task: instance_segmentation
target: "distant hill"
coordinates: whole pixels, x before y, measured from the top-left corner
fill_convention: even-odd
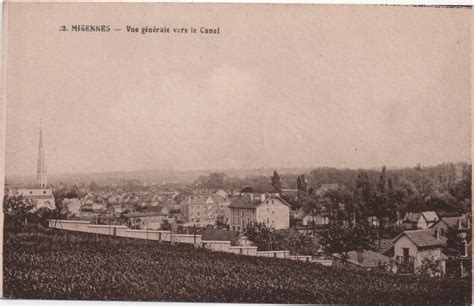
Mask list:
[[[230,169],[220,170],[222,169],[180,171],[174,170],[155,170],[133,171],[122,171],[95,173],[80,173],[58,174],[48,174],[49,183],[54,185],[62,183],[69,184],[87,184],[93,181],[100,184],[110,184],[117,183],[129,180],[137,180],[142,182],[158,184],[165,183],[176,183],[189,184],[193,182],[200,176],[207,175],[213,172],[219,172],[223,173],[228,177],[237,177],[241,178],[261,176],[271,176],[274,170],[273,168],[263,168],[259,169]],[[36,176],[31,175],[29,176],[6,176],[6,184],[11,186],[20,185],[34,185],[36,181]],[[305,168],[287,168],[277,169],[280,174],[295,174],[305,173],[313,168],[307,167]]]
[[[229,169],[191,170],[187,171],[171,170],[118,171],[114,172],[91,173],[51,174],[47,177],[52,185],[65,184],[88,184],[92,181],[102,185],[117,184],[127,181],[134,180],[142,183],[161,184],[167,183],[178,184],[190,184],[194,182],[201,176],[205,176],[215,172],[224,173],[227,180],[227,188],[240,188],[246,185],[252,185],[258,189],[272,189],[269,178],[275,169],[281,175],[284,188],[296,188],[296,175],[305,174],[310,186],[317,188],[323,184],[330,183],[337,183],[348,187],[354,184],[358,174],[362,171],[367,173],[372,183],[377,182],[381,168],[357,169],[326,167],[296,167],[294,168],[271,168],[249,169]],[[437,181],[453,183],[460,179],[457,177],[471,171],[469,163],[445,163],[434,166],[421,167],[418,172],[416,168],[387,168],[387,177],[403,177],[414,181],[420,172]],[[19,185],[26,186],[35,184],[36,176],[8,176],[5,183],[9,186],[15,186]]]

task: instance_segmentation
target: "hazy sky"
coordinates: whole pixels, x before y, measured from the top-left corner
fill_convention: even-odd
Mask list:
[[[6,175],[34,174],[36,170],[39,124],[42,117],[47,169],[50,173],[75,172],[96,172],[117,170],[237,168],[308,166],[364,167],[381,166],[410,166],[455,161],[469,161],[471,144],[470,100],[471,82],[470,76],[471,10],[456,9],[375,6],[289,6],[285,5],[223,6],[96,4],[29,4],[9,3],[7,59],[7,112]],[[133,34],[125,32],[125,25],[183,27],[220,26],[221,35]],[[62,24],[109,24],[124,31],[105,33],[66,33],[57,31]]]

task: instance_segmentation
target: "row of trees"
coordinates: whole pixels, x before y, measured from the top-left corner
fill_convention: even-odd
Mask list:
[[[275,230],[272,226],[268,226],[264,223],[253,223],[248,225],[244,230],[244,235],[257,247],[259,251],[278,250],[289,250],[293,255],[311,254],[316,251],[313,244],[311,235],[303,234],[295,230]]]
[[[332,225],[325,229],[318,232],[316,239],[309,234],[302,233],[295,230],[275,230],[272,226],[268,226],[264,223],[254,223],[247,225],[243,233],[259,250],[290,250],[293,254],[298,255],[302,254],[309,255],[316,254],[319,249],[323,250],[326,254],[339,253],[344,255],[351,251],[355,251],[370,250],[376,247],[375,242],[379,237],[374,228],[363,222],[350,226],[341,226],[336,224]]]
[[[312,187],[308,188],[309,184],[304,175],[298,176],[296,180],[298,195],[296,200],[290,203],[293,209],[305,208],[306,213],[318,214],[325,210],[329,210],[331,221],[340,220],[355,221],[365,220],[370,216],[376,216],[382,224],[386,221],[393,223],[407,212],[419,212],[427,210],[433,210],[443,215],[453,215],[470,211],[470,198],[459,200],[470,195],[471,176],[469,170],[455,183],[445,190],[440,185],[435,183],[433,178],[426,173],[420,171],[410,176],[410,180],[405,177],[400,177],[390,174],[384,166],[379,173],[377,179],[372,181],[368,172],[360,171],[349,186],[341,185],[335,190],[329,190],[322,193],[316,193]],[[276,170],[270,181],[277,191],[276,187],[281,186],[280,179]]]

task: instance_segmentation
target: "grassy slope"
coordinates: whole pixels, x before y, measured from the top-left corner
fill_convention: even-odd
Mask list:
[[[4,296],[8,298],[123,300],[188,301],[213,302],[308,303],[365,303],[442,304],[466,302],[470,304],[470,280],[458,280],[422,279],[412,276],[404,276],[382,273],[370,273],[325,267],[314,264],[279,259],[248,257],[196,249],[186,245],[168,245],[129,239],[102,237],[97,243],[90,235],[54,232],[11,235],[5,239],[4,252]]]

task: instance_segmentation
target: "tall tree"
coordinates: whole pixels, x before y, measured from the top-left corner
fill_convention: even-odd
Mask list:
[[[386,190],[386,167],[384,166],[383,165],[380,176],[379,177],[378,186],[377,184],[378,190],[379,192],[384,193]]]
[[[377,236],[377,235],[373,228],[362,222],[352,227],[342,227],[337,225],[333,225],[320,233],[321,237],[320,242],[327,254],[338,253],[342,254],[343,258],[346,257],[347,253],[351,251],[371,250],[374,246],[374,242]]]
[[[281,180],[279,175],[277,171],[275,169],[271,178],[271,184],[275,190],[279,193],[281,193]]]
[[[251,223],[246,226],[243,233],[259,250],[270,250],[272,246],[271,247],[272,241],[272,235],[275,229],[271,226],[268,226],[264,223]]]
[[[319,214],[322,210],[321,204],[319,202],[319,196],[316,194],[305,194],[299,199],[302,204],[303,209],[306,214],[310,214],[312,216],[311,225],[312,223],[313,234],[315,231],[315,225],[316,227],[315,220],[314,221],[315,216]]]
[[[308,184],[308,183],[303,173],[302,175],[298,176],[297,179],[297,188],[299,192],[307,192]]]

